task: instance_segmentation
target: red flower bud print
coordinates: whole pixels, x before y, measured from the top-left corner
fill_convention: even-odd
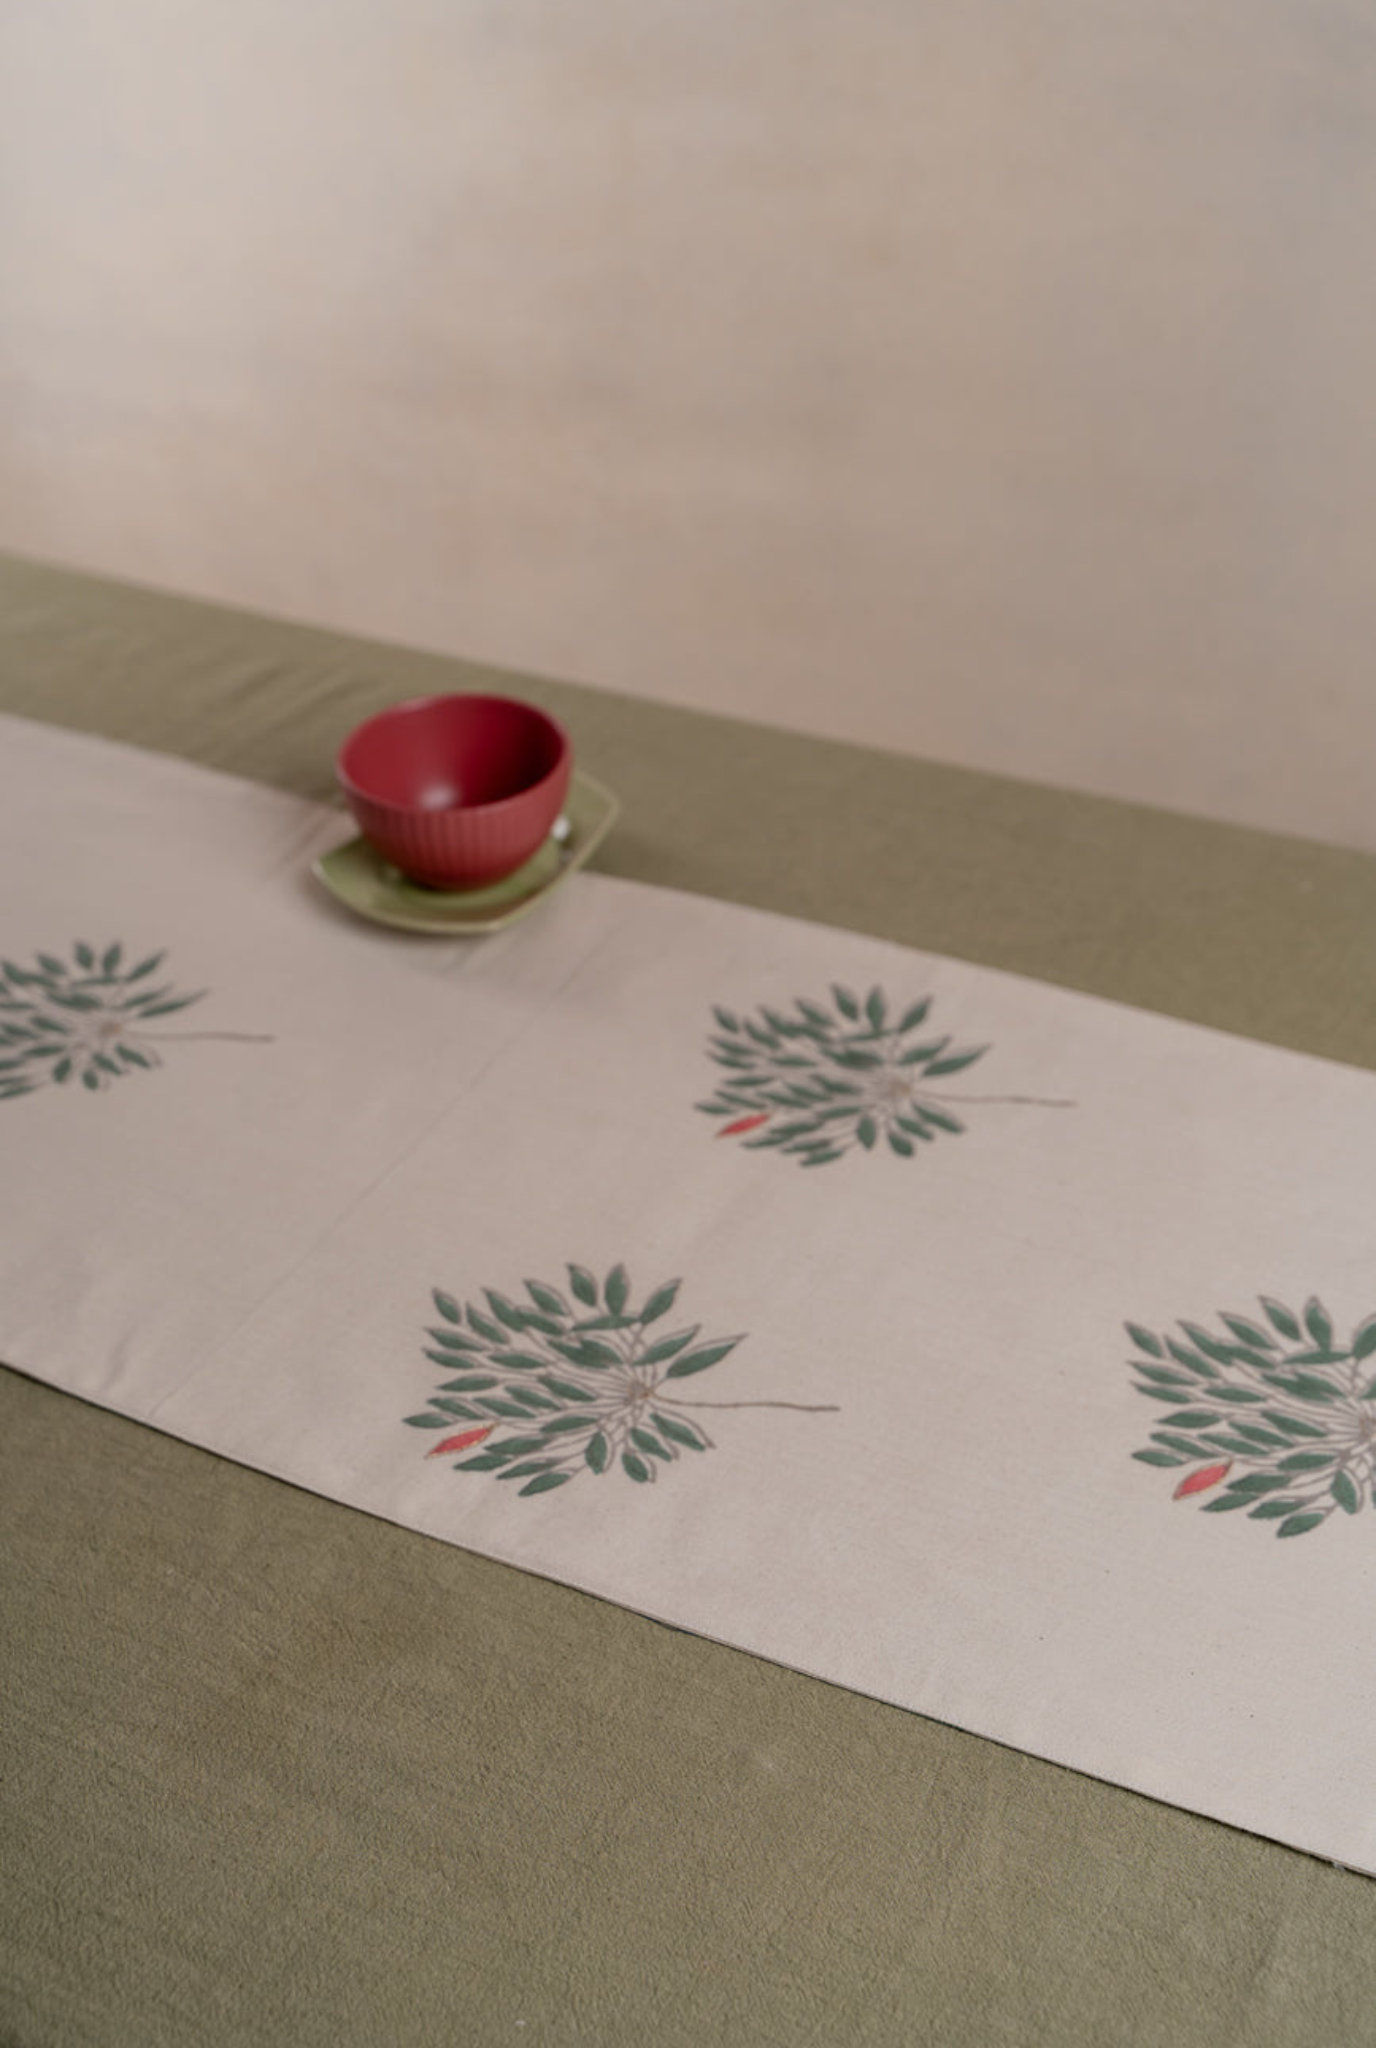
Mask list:
[[[464,1450],[480,1443],[492,1434],[495,1424],[488,1424],[473,1428],[446,1438],[426,1454],[432,1456]]]
[[[769,1112],[762,1112],[742,1117],[725,1126],[715,1134],[719,1137],[743,1134],[758,1128],[769,1120]]]
[[[1226,1477],[1231,1468],[1231,1459],[1199,1469],[1185,1477],[1174,1490],[1173,1498],[1179,1499],[1199,1493],[1217,1484]]]

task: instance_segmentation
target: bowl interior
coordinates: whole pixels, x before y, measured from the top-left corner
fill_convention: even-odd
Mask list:
[[[559,726],[535,707],[504,698],[454,695],[396,706],[363,723],[345,742],[338,761],[342,780],[371,801],[402,809],[447,810],[500,803],[536,787],[561,765],[569,743]]]

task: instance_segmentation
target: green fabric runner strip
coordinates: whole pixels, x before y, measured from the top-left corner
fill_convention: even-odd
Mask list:
[[[1267,2038],[1358,2038],[1370,1889],[1296,1857],[694,1640],[312,1499],[7,1377],[6,1485],[9,1718],[25,1762],[4,1793],[20,1854],[9,1874],[0,2016],[16,2039],[498,2039],[518,2024],[547,2039],[1182,2039],[1207,1998],[1213,2039],[1263,2027]],[[580,755],[628,804],[597,865],[865,928],[1355,1060],[1370,1060],[1369,962],[1346,943],[1376,899],[1367,861],[540,685],[579,733]],[[18,566],[5,573],[7,707],[194,754],[198,727],[213,762],[323,794],[331,742],[374,702],[471,680],[463,669]],[[122,1932],[114,1950],[90,1935],[112,1911]]]

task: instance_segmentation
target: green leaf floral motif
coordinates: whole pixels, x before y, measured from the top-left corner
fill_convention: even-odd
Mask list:
[[[879,986],[864,997],[836,983],[822,1000],[797,998],[790,1012],[764,1005],[750,1016],[717,1006],[706,1050],[724,1074],[713,1095],[695,1106],[722,1122],[716,1136],[739,1138],[748,1149],[775,1148],[808,1167],[831,1163],[854,1149],[883,1149],[906,1160],[943,1135],[959,1134],[967,1128],[954,1106],[1011,1104],[1069,1108],[1073,1104],[1017,1095],[973,1095],[933,1085],[970,1068],[990,1050],[989,1046],[959,1047],[930,1025],[931,997],[895,1007]]]
[[[67,959],[40,951],[29,968],[0,959],[0,1100],[19,1098],[48,1085],[76,1084],[96,1093],[127,1074],[155,1069],[163,1064],[160,1047],[175,1039],[231,1039],[269,1042],[244,1033],[166,1030],[162,1022],[203,999],[205,991],[182,993],[158,976],[166,954],[158,953],[130,961],[118,941],[99,949],[78,940]]]
[[[723,1361],[743,1339],[706,1337],[698,1323],[666,1328],[682,1285],[675,1279],[652,1287],[639,1306],[626,1266],[618,1263],[602,1278],[580,1264],[570,1264],[563,1284],[526,1280],[524,1301],[489,1288],[482,1291],[490,1314],[439,1288],[431,1295],[440,1320],[427,1328],[424,1353],[443,1375],[425,1411],[405,1417],[406,1426],[445,1435],[426,1452],[429,1457],[462,1453],[453,1468],[515,1482],[520,1497],[550,1492],[584,1475],[620,1474],[637,1485],[654,1484],[668,1464],[715,1447],[697,1414],[711,1409],[768,1408],[833,1414],[837,1408],[784,1401],[711,1401],[682,1386]]]
[[[1373,1499],[1376,1462],[1376,1315],[1363,1318],[1346,1341],[1339,1341],[1334,1320],[1315,1296],[1297,1313],[1270,1297],[1260,1297],[1260,1316],[1221,1312],[1218,1331],[1182,1319],[1177,1335],[1127,1323],[1137,1391],[1169,1411],[1158,1415],[1147,1447],[1132,1454],[1141,1463],[1160,1468],[1185,1468],[1172,1497],[1196,1500],[1206,1513],[1244,1512],[1252,1519],[1273,1523],[1277,1537],[1299,1536],[1322,1526],[1338,1509],[1355,1516]]]

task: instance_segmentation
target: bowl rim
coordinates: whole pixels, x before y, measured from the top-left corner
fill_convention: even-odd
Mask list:
[[[447,691],[407,699],[382,707],[351,729],[337,746],[334,764],[336,777],[344,792],[379,811],[405,818],[421,816],[493,816],[512,806],[527,802],[572,765],[572,743],[567,729],[557,717],[529,700],[491,691]],[[356,741],[370,729],[391,719],[453,701],[502,705],[515,708],[537,720],[553,733],[559,745],[557,758],[542,777],[505,797],[457,806],[446,812],[425,811],[421,805],[397,802],[374,794],[354,778],[345,767],[345,756]]]

